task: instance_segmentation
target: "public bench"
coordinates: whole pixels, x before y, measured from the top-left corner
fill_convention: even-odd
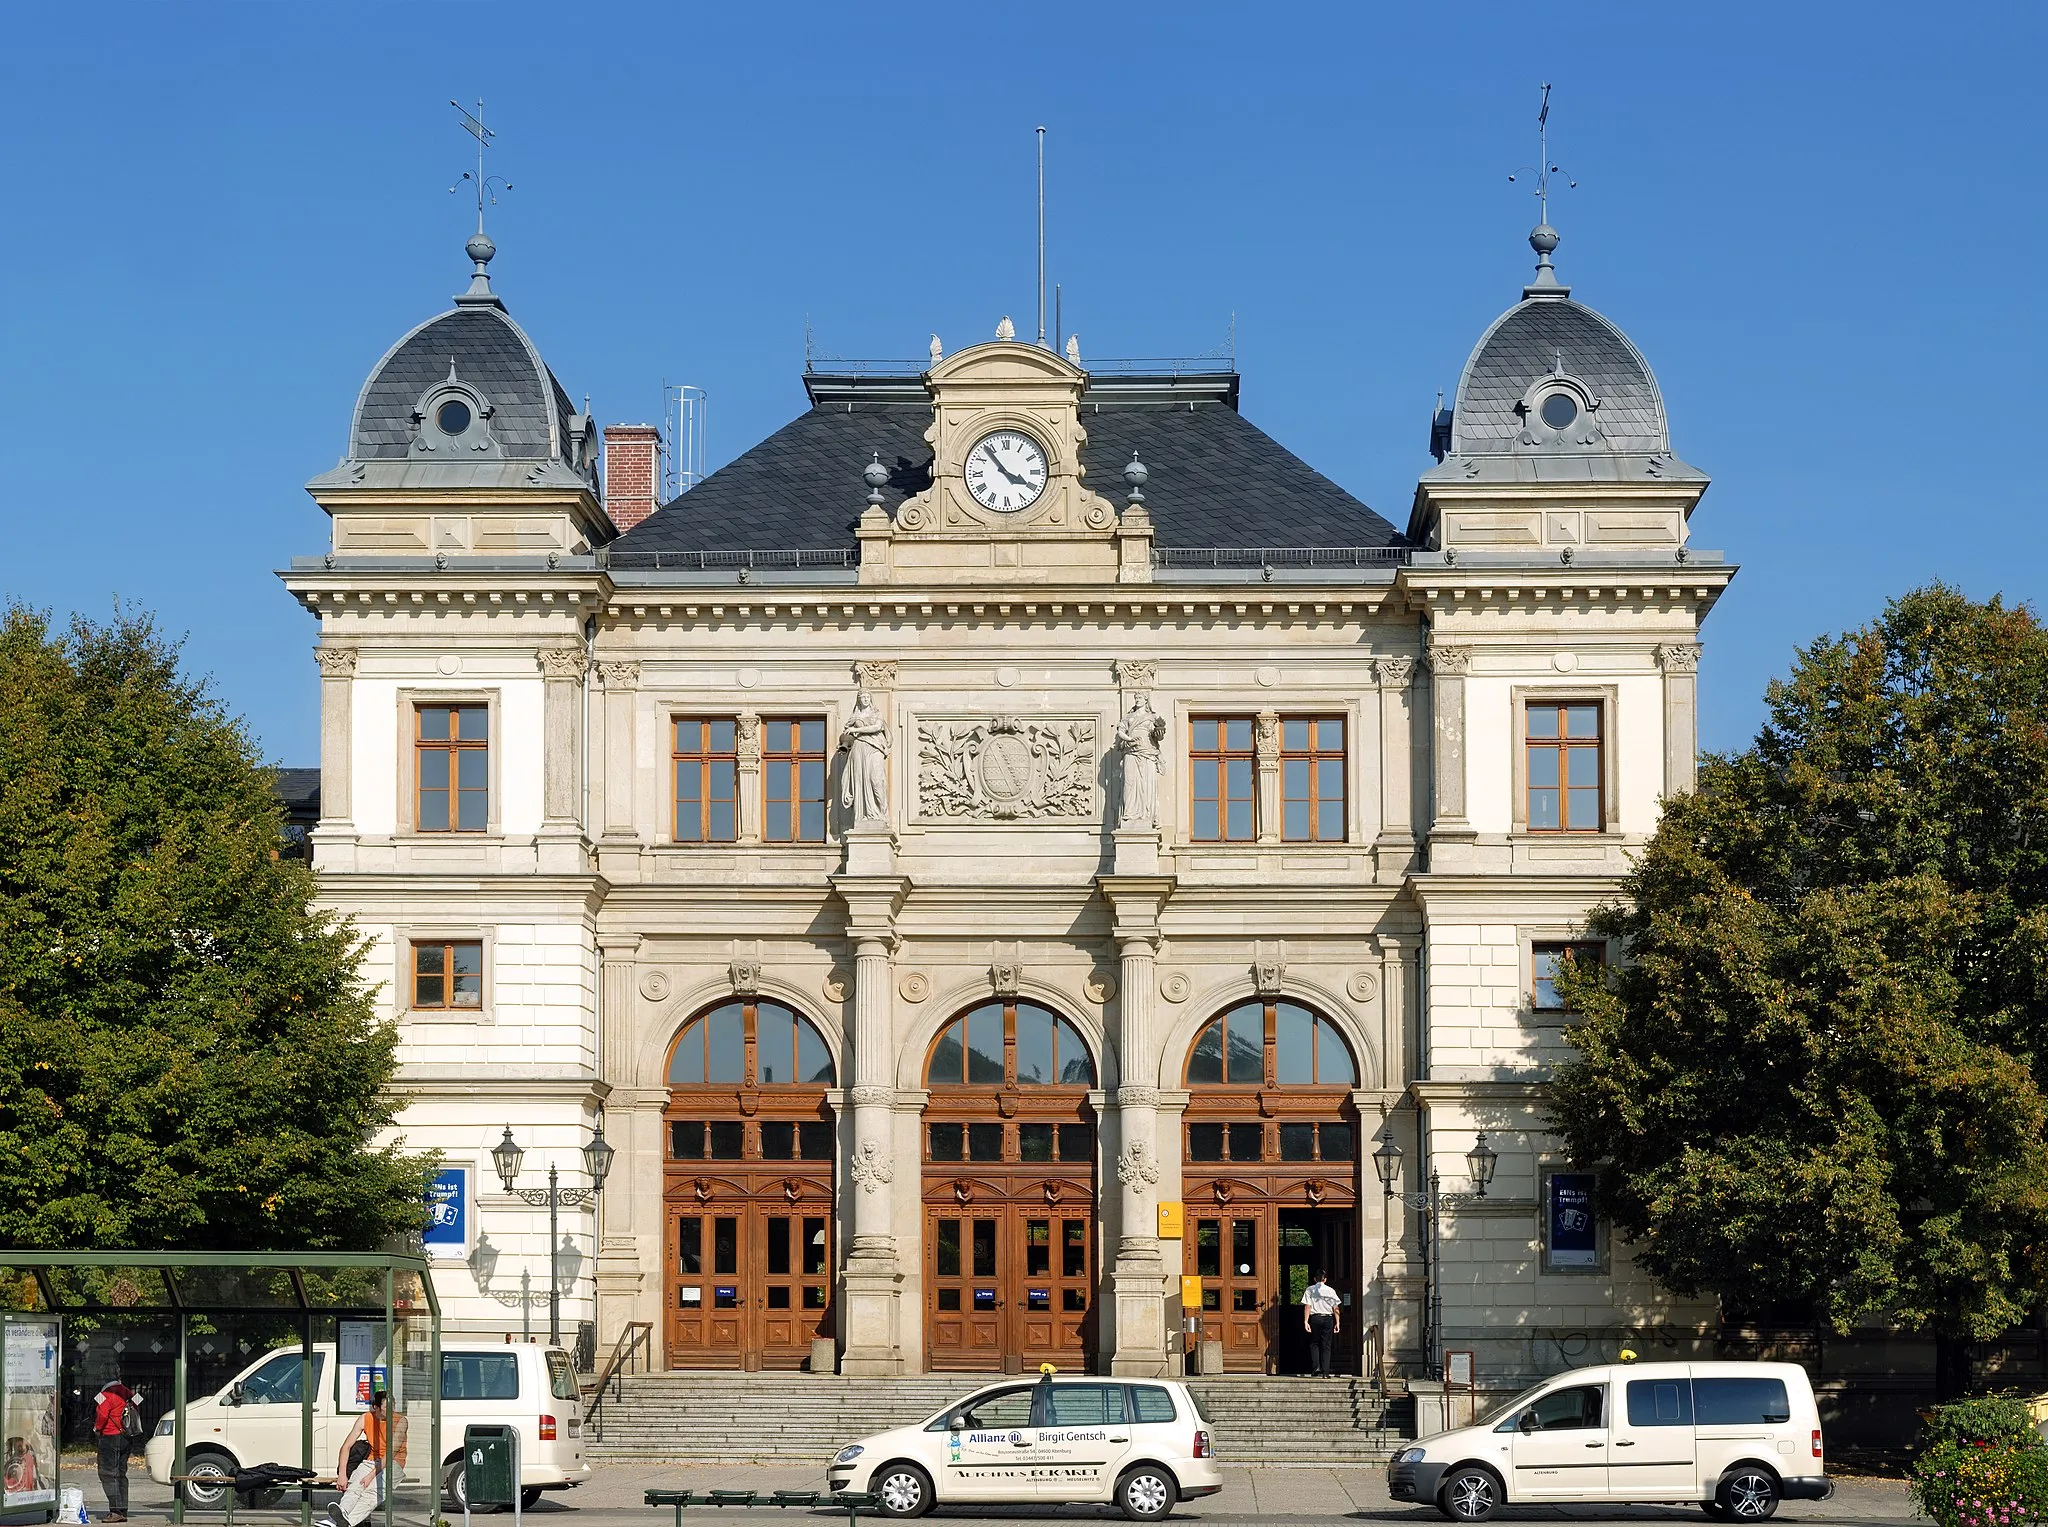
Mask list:
[[[876,1509],[879,1503],[872,1493],[793,1490],[759,1491],[753,1490],[717,1489],[699,1491],[650,1488],[645,1491],[645,1505],[673,1507],[677,1527],[681,1527],[683,1510],[696,1507],[740,1507],[771,1506],[784,1509],[795,1507],[816,1510],[843,1510],[852,1524],[857,1522],[860,1511]]]

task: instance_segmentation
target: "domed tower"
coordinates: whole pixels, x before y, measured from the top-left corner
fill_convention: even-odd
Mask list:
[[[1548,549],[1653,555],[1666,563],[1687,538],[1687,521],[1709,479],[1673,455],[1663,401],[1648,363],[1627,336],[1600,313],[1571,299],[1550,261],[1560,235],[1545,222],[1529,234],[1538,258],[1536,275],[1519,302],[1488,327],[1466,362],[1452,407],[1433,419],[1430,446],[1439,464],[1421,477],[1407,534],[1420,546],[1452,552]]]
[[[587,554],[616,533],[601,507],[597,471],[598,435],[491,287],[487,269],[496,247],[481,231],[465,246],[474,268],[468,290],[454,298],[454,307],[409,330],[375,365],[361,389],[352,418],[347,455],[337,467],[307,483],[309,493],[332,515],[334,557],[557,557]]]

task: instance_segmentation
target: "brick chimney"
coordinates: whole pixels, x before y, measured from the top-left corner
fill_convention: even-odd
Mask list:
[[[611,521],[622,534],[648,518],[657,509],[658,459],[661,439],[658,427],[642,425],[607,425],[603,431],[604,445],[603,470],[605,506]]]

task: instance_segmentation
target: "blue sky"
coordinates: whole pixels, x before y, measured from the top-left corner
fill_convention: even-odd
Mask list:
[[[1533,158],[1537,82],[1554,82],[1552,154],[1581,184],[1554,203],[1561,276],[1635,338],[1661,379],[1679,453],[1714,476],[1693,533],[1744,569],[1706,627],[1701,734],[1711,748],[1742,745],[1797,644],[1869,617],[1887,597],[1930,577],[2033,600],[2048,546],[2041,479],[2044,226],[2039,78],[2048,14],[2040,5],[1065,5],[296,5],[251,3],[17,8],[0,74],[7,238],[0,240],[0,402],[11,425],[0,592],[59,611],[152,607],[280,763],[317,761],[313,626],[271,576],[290,556],[324,550],[327,525],[300,485],[339,458],[356,389],[386,346],[460,287],[470,213],[447,190],[468,159],[448,99],[484,97],[513,190],[492,213],[497,285],[567,387],[609,422],[655,419],[664,378],[708,388],[710,458],[723,462],[799,412],[805,323],[838,356],[917,357],[933,330],[954,347],[1033,314],[1033,127],[1049,127],[1050,269],[1088,356],[1190,355],[1221,345],[1234,313],[1246,415],[1397,523],[1405,523],[1434,398],[1527,276],[1534,205],[1505,175]]]

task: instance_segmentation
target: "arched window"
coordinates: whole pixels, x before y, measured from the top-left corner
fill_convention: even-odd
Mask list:
[[[668,1070],[668,1085],[833,1086],[836,1076],[830,1053],[821,1035],[809,1021],[785,1005],[766,999],[721,1004],[691,1019],[678,1036]]]
[[[934,1088],[970,1086],[1062,1086],[1094,1088],[1097,1072],[1087,1043],[1073,1025],[1046,1007],[1022,1000],[984,1003],[955,1019],[942,1030],[932,1047],[927,1068],[927,1085]]]
[[[1358,1070],[1348,1046],[1330,1020],[1306,1007],[1286,1001],[1252,1001],[1228,1010],[1203,1027],[1190,1052],[1185,1074],[1188,1086],[1357,1086]]]

